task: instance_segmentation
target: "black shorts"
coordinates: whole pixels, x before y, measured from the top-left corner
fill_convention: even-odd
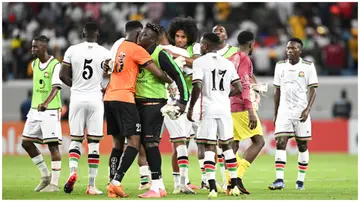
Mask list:
[[[137,109],[135,104],[118,101],[104,101],[104,107],[107,125],[107,134],[115,136],[125,136],[140,135],[141,129],[140,121],[140,117]]]
[[[142,143],[146,143],[153,142],[160,143],[160,135],[162,126],[164,119],[160,110],[166,103],[159,103],[161,104],[150,105],[138,104],[136,105],[140,115],[141,125],[141,141]]]

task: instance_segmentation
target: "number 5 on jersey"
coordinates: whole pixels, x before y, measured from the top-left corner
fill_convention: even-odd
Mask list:
[[[93,74],[93,70],[91,66],[90,65],[93,60],[93,59],[88,60],[86,59],[85,59],[84,63],[84,67],[83,71],[84,70],[82,74],[82,76],[85,80],[89,80],[92,76]]]

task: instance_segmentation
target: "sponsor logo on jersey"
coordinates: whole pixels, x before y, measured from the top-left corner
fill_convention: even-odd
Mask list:
[[[45,72],[44,75],[45,78],[49,78],[49,73],[47,72]]]

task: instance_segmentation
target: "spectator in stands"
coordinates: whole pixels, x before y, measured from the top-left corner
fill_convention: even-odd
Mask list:
[[[43,2],[10,3],[4,2],[3,7],[3,81],[15,79],[29,79],[32,72],[27,70],[27,65],[32,60],[29,48],[33,36],[44,34],[50,38],[50,52],[58,58],[63,54],[64,49],[80,42],[81,24],[89,19],[97,21],[101,26],[99,40],[100,44],[110,49],[112,43],[124,35],[123,24],[132,19],[139,19],[144,23],[150,21],[157,22],[167,28],[170,21],[177,16],[193,16],[197,21],[197,25],[201,32],[211,29],[216,21],[222,21],[230,36],[227,41],[230,45],[237,46],[237,34],[244,30],[248,30],[263,38],[265,47],[273,49],[269,55],[271,63],[275,60],[281,60],[285,57],[283,48],[289,38],[296,36],[304,40],[304,52],[314,57],[317,68],[334,70],[330,74],[341,75],[342,71],[337,69],[347,69],[347,75],[357,75],[357,35],[349,35],[351,27],[357,31],[357,3],[353,2],[323,3],[302,2],[296,3],[287,2],[275,3],[217,2],[205,3],[199,2],[195,3],[151,2],[146,3],[104,2],[100,3],[94,2],[89,3],[81,2],[72,3],[66,2],[53,2],[49,3]],[[329,47],[335,46],[329,42],[332,35],[342,36],[335,47],[341,44],[345,47],[340,49],[345,57],[334,57],[327,55],[333,53]],[[327,66],[321,58],[326,58],[331,65]],[[332,65],[332,58],[341,64]],[[312,29],[310,38],[307,29]],[[270,72],[267,76],[272,76],[274,72]]]
[[[345,50],[342,44],[338,42],[338,39],[334,36],[332,36],[331,39],[330,44],[324,47],[323,50],[323,61],[324,67],[327,71],[329,75],[340,75],[341,71],[345,66]]]
[[[256,47],[253,52],[254,62],[255,75],[258,76],[262,76],[271,75],[271,61],[269,56],[272,50],[264,44],[263,40],[260,40],[259,43],[259,47]]]
[[[348,119],[351,117],[352,104],[351,103],[347,97],[347,92],[344,88],[341,92],[341,99],[337,101],[333,104],[332,112],[333,118]]]
[[[21,120],[25,122],[27,118],[27,115],[31,107],[32,94],[32,90],[30,89],[29,88],[27,95],[27,99],[23,101],[20,107],[21,119]]]
[[[348,42],[348,44],[350,51],[351,55],[350,55],[352,63],[352,67],[351,68],[354,73],[357,74],[358,66],[358,29],[356,28],[352,28],[351,32],[352,34],[352,36]]]

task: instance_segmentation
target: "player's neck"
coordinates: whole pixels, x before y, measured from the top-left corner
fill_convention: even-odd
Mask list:
[[[223,49],[226,45],[226,42],[224,41],[223,40],[222,44],[219,45],[219,50]]]
[[[136,43],[137,41],[137,39],[136,38],[129,35],[128,34],[125,38],[125,40],[131,42]]]
[[[240,46],[239,51],[245,53],[247,55],[249,55],[250,51],[248,48],[245,48],[241,47]]]
[[[144,47],[150,55],[151,54],[152,54],[156,47],[156,44],[150,44],[146,47]]]
[[[95,39],[85,39],[85,42],[92,43],[97,43],[97,40]]]
[[[290,60],[292,59],[288,59],[288,60],[291,65],[295,65],[296,64],[300,61],[300,57],[298,58]]]
[[[42,57],[38,57],[41,63],[45,63],[46,62],[50,59],[50,55],[46,52]]]

